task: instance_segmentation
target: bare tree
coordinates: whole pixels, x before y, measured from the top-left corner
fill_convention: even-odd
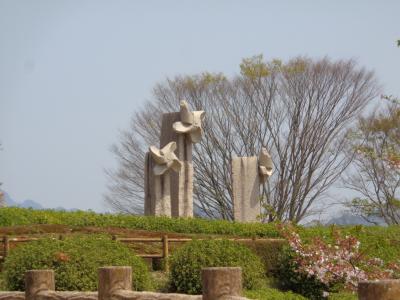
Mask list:
[[[374,112],[369,117],[360,119],[355,129],[351,131],[348,137],[350,147],[348,151],[352,156],[355,151],[355,157],[345,179],[345,186],[352,189],[357,192],[360,196],[352,200],[348,205],[355,213],[361,216],[366,220],[372,223],[376,223],[377,219],[383,219],[386,224],[400,224],[400,109],[400,104],[393,100],[382,112],[378,113]]]
[[[346,128],[378,93],[378,86],[372,73],[357,67],[353,61],[339,61],[333,62],[328,59],[314,60],[306,58],[296,58],[285,64],[280,61],[264,62],[261,55],[243,60],[240,74],[230,79],[221,74],[203,74],[192,76],[179,76],[156,85],[153,92],[154,98],[140,111],[133,116],[130,129],[122,133],[120,144],[113,148],[120,165],[116,171],[109,171],[110,191],[105,200],[118,211],[140,213],[139,207],[143,206],[143,162],[144,152],[149,145],[158,143],[161,113],[178,110],[179,99],[186,99],[194,109],[206,110],[203,140],[194,146],[195,188],[195,203],[199,213],[212,218],[233,219],[231,177],[230,173],[232,156],[256,156],[263,146],[270,150],[277,170],[263,188],[266,221],[281,220],[299,221],[305,217],[317,200],[321,200],[327,190],[349,164],[349,159],[341,154],[344,146]]]

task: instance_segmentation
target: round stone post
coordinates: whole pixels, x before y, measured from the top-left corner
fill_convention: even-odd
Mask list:
[[[54,291],[55,289],[54,270],[30,270],[25,273],[25,296],[26,300],[34,300],[38,292],[47,290]]]
[[[359,282],[358,287],[358,300],[395,300],[400,299],[400,280],[380,280],[378,281],[363,281]]]
[[[214,267],[210,268],[202,268],[202,280],[203,296],[203,300],[216,300],[221,299],[226,296],[241,296],[242,288],[242,271],[240,267]]]
[[[131,290],[132,282],[132,272],[131,267],[126,267],[105,267],[99,268],[99,273],[98,296],[98,300],[109,300],[112,298],[112,294],[118,290]]]

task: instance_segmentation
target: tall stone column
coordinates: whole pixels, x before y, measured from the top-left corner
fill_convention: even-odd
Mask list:
[[[176,142],[170,142],[160,150],[153,146],[150,147],[145,159],[145,208],[144,206],[145,215],[162,216],[171,216],[171,193],[170,184],[172,171],[179,172],[181,168],[181,164],[174,152],[176,148]]]
[[[181,162],[181,167],[180,172],[171,174],[171,209],[173,217],[193,217],[193,176],[194,174],[192,158],[192,144],[200,141],[202,133],[201,121],[205,111],[189,111],[187,102],[183,100],[180,104],[180,112],[176,112],[163,114],[160,139],[160,148],[172,141],[177,142],[177,148],[175,152],[178,158]]]
[[[265,148],[262,148],[259,157],[254,156],[252,157],[237,157],[232,159],[232,178],[233,200],[234,220],[241,222],[253,222],[257,221],[257,218],[261,213],[260,184],[264,183],[267,178],[272,174],[272,161],[270,156]]]

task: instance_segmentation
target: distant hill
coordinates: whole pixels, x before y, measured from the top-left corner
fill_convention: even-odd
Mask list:
[[[4,195],[4,199],[7,207],[19,207],[23,208],[42,209],[51,209],[59,211],[76,211],[80,210],[76,208],[67,209],[61,206],[54,208],[43,207],[41,204],[36,201],[29,199],[27,199],[21,202],[14,200],[7,192],[3,191],[2,191]]]
[[[360,225],[371,226],[376,224],[369,222],[368,222],[360,216],[354,215],[349,212],[342,212],[339,216],[331,218],[326,224],[327,225],[335,224],[338,225]],[[371,218],[371,221],[373,221],[377,223],[377,225],[384,226],[385,224],[381,219],[377,218]]]
[[[43,206],[39,203],[33,200],[29,199],[27,199],[21,202],[18,202],[11,198],[11,197],[7,192],[3,191],[5,200],[6,206],[13,206],[25,208],[42,209],[43,209]]]

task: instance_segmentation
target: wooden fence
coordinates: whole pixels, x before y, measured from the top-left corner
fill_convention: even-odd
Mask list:
[[[131,267],[104,267],[99,269],[98,278],[98,292],[80,292],[74,291],[56,292],[55,287],[54,270],[35,270],[27,271],[25,277],[25,292],[0,292],[0,299],[7,300],[94,300],[178,300],[249,300],[246,298],[241,297],[242,289],[242,273],[241,268],[206,268],[202,270],[202,277],[203,295],[168,294],[148,292],[136,292],[132,291],[132,272]]]
[[[25,292],[0,292],[0,300],[249,300],[241,296],[242,290],[242,272],[241,268],[204,268],[201,275],[202,281],[202,295],[169,294],[148,292],[136,292],[132,291],[132,271],[131,267],[104,267],[99,269],[98,276],[98,292],[89,292],[69,291],[59,292],[55,291],[55,279],[53,270],[35,270],[27,271],[25,277]],[[400,300],[400,280],[382,280],[380,281],[368,281],[360,282],[358,288],[358,300]]]
[[[157,258],[163,258],[167,263],[169,256],[171,243],[183,243],[188,242],[194,240],[191,238],[169,238],[168,235],[164,235],[161,237],[157,237],[149,238],[143,237],[133,238],[112,236],[112,239],[120,242],[128,244],[141,243],[162,243],[161,253],[141,253],[137,254],[137,256],[150,259]],[[0,260],[4,260],[9,252],[11,243],[21,243],[38,240],[40,238],[13,237],[4,236],[2,240],[3,242],[3,254],[4,255],[0,256]],[[251,238],[231,238],[226,240],[241,242],[249,242],[272,241],[283,241],[283,239],[279,239]],[[59,235],[57,238],[61,240],[66,236],[62,235]],[[168,272],[168,263],[163,264]],[[197,240],[210,240],[204,238],[196,239]],[[216,238],[213,240],[221,240],[221,238]]]

